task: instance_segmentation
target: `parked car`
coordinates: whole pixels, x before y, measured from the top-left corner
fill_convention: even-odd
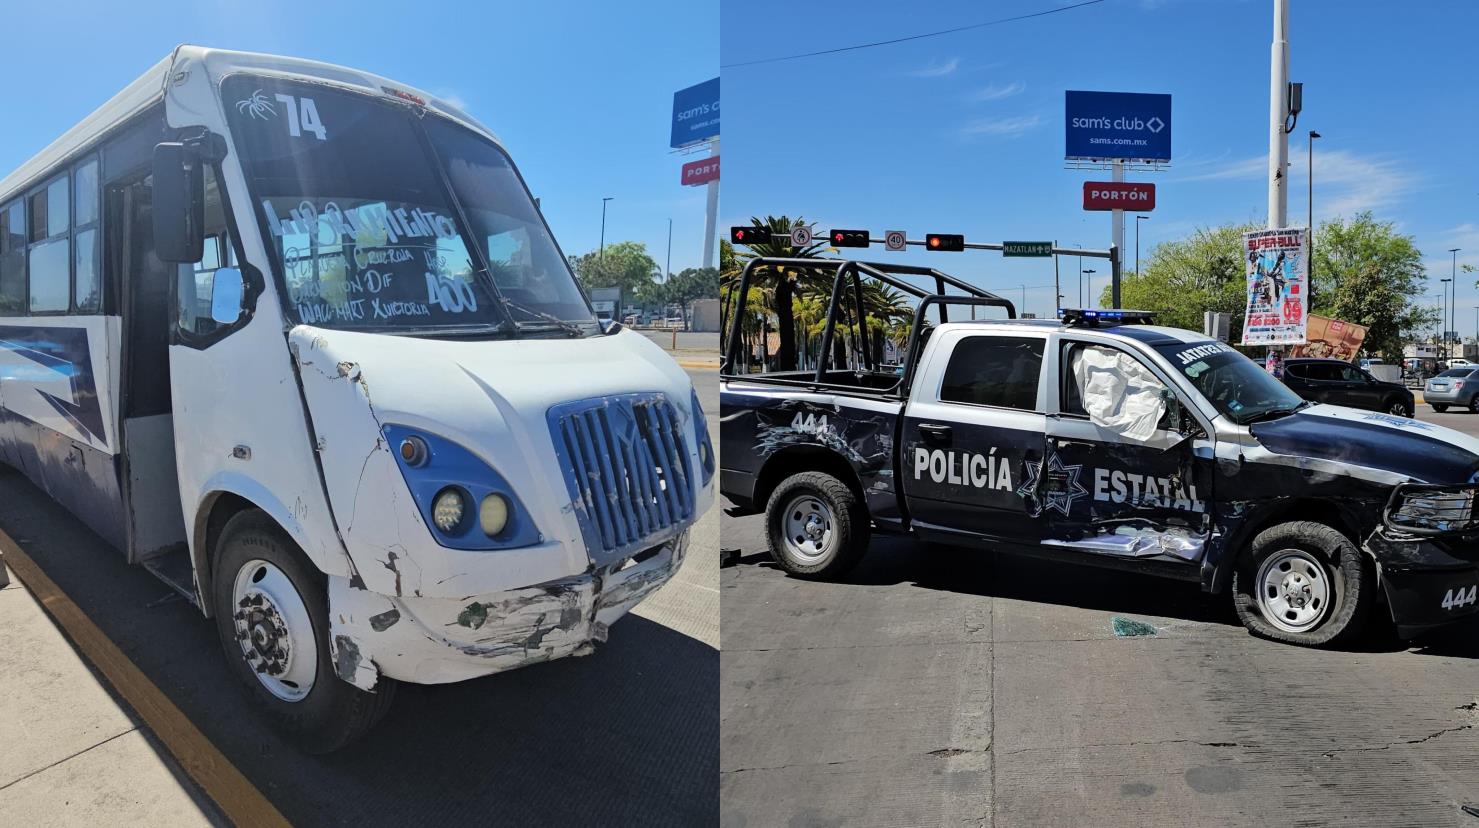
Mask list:
[[[1283,381],[1292,390],[1307,400],[1387,413],[1410,418],[1415,410],[1415,399],[1412,391],[1400,384],[1378,380],[1369,373],[1349,363],[1335,359],[1307,358],[1293,358],[1285,361]]]
[[[1471,412],[1479,413],[1479,385],[1479,366],[1470,365],[1451,368],[1427,380],[1424,390],[1425,400],[1439,413],[1445,412],[1450,406],[1468,408]]]

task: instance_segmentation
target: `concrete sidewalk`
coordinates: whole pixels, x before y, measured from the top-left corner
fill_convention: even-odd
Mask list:
[[[13,571],[9,573],[9,584],[0,588],[0,747],[0,821],[15,826],[132,825],[204,826],[226,824],[175,765],[117,701],[68,641]]]

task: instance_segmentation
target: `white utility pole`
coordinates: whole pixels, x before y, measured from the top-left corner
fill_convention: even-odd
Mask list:
[[[715,268],[715,257],[717,211],[719,199],[719,179],[715,178],[706,183],[707,197],[703,261],[704,268]],[[710,143],[710,157],[714,158],[720,155],[720,139],[716,136]]]
[[[1285,130],[1288,114],[1288,72],[1289,50],[1287,37],[1288,27],[1288,0],[1273,0],[1274,9],[1270,83],[1270,125],[1268,163],[1269,182],[1267,228],[1274,229],[1285,227],[1287,222],[1287,181],[1288,135]]]

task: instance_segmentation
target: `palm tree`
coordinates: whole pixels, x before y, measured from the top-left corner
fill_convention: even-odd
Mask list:
[[[804,291],[808,283],[817,280],[818,271],[811,268],[798,268],[761,266],[752,271],[755,285],[769,283],[772,297],[770,308],[776,318],[777,348],[771,368],[776,371],[796,370],[797,359],[794,310],[794,300],[799,290]],[[789,236],[793,226],[805,224],[804,220],[799,217],[793,221],[787,216],[768,216],[763,220],[752,217],[752,226],[759,230],[769,231],[771,241],[745,245],[748,251],[736,253],[737,264],[742,267],[751,260],[762,257],[815,258],[826,246],[819,241],[799,250],[790,247]]]

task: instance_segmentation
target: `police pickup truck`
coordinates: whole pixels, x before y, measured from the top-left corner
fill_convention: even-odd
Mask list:
[[[1428,422],[1304,401],[1239,351],[1195,332],[1147,324],[1149,315],[1128,311],[1063,311],[1061,321],[1013,319],[922,324],[926,306],[956,303],[998,306],[1014,317],[1011,302],[974,289],[965,297],[923,294],[902,372],[864,360],[852,368],[830,369],[825,345],[815,372],[743,372],[733,333],[721,380],[721,492],[733,505],[730,514],[765,513],[770,551],[779,566],[797,576],[835,579],[860,560],[873,533],[903,534],[925,541],[1006,550],[1199,582],[1207,593],[1232,593],[1239,618],[1253,633],[1292,644],[1324,645],[1352,638],[1375,608],[1384,603],[1404,637],[1479,611],[1479,526],[1474,516],[1479,440]],[[831,310],[835,318],[847,270],[897,286],[883,265],[840,265]]]

